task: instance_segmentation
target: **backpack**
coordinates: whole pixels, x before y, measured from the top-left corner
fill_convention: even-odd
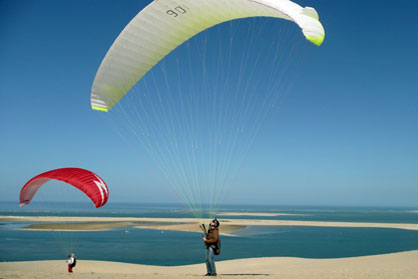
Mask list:
[[[214,253],[216,255],[220,255],[221,251],[221,241],[219,237],[218,236],[218,240],[215,246]]]

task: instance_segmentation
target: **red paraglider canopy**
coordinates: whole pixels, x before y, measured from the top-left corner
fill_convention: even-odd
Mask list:
[[[109,193],[108,188],[104,181],[99,176],[92,172],[84,169],[76,168],[62,168],[60,169],[52,170],[38,175],[29,180],[23,187],[20,193],[20,206],[29,204],[39,188],[48,181],[52,179],[65,182],[77,188],[86,194],[92,201],[95,205],[96,208],[103,206],[107,202]]]

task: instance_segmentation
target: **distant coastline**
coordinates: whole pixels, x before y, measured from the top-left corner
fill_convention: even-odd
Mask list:
[[[247,216],[266,217],[285,216],[305,216],[305,214],[300,214],[282,213],[263,213],[245,212],[221,212],[216,214],[216,215],[221,216]]]
[[[190,218],[150,218],[128,217],[68,217],[46,216],[0,216],[0,221],[36,222],[42,224],[31,224],[21,228],[28,230],[43,230],[84,231],[107,230],[118,227],[132,226],[143,229],[150,229],[180,231],[197,232],[201,232],[198,219]],[[352,222],[313,221],[279,220],[247,219],[229,219],[221,218],[221,234],[225,235],[234,236],[233,232],[249,226],[304,226],[333,227],[390,228],[408,230],[418,230],[418,224],[390,223]]]

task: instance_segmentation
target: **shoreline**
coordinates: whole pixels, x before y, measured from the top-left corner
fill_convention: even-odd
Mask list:
[[[306,214],[302,214],[284,213],[263,213],[245,212],[222,212],[215,214],[218,216],[246,216],[263,217],[267,217],[286,216],[306,216]]]
[[[288,257],[254,258],[221,261],[216,262],[218,274],[218,278],[285,278],[319,278],[323,279],[344,278],[354,278],[358,279],[369,278],[418,278],[418,269],[416,265],[418,258],[418,250],[405,252],[369,256],[329,259],[312,259]],[[67,274],[65,261],[64,260],[12,262],[0,262],[0,278],[40,278],[51,279],[66,276],[89,279],[100,278],[104,279],[111,278],[146,278],[164,279],[173,278],[196,278],[205,275],[205,263],[180,266],[156,266],[114,262],[86,260],[79,259],[73,274]]]
[[[118,227],[122,227],[131,226],[135,228],[147,229],[166,230],[193,232],[201,232],[199,225],[202,222],[193,218],[152,218],[130,217],[74,217],[40,216],[0,216],[0,221],[31,222],[41,223],[39,224],[31,224],[26,227],[20,228],[22,230],[48,230],[83,231],[100,231],[109,230]],[[251,226],[307,226],[330,227],[360,227],[400,229],[409,230],[418,230],[418,224],[394,223],[342,222],[314,221],[274,220],[248,219],[232,219],[220,218],[221,227],[220,228],[221,235],[235,236],[232,232]]]

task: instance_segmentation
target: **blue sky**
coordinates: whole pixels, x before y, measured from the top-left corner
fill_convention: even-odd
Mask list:
[[[227,198],[228,203],[373,206],[418,206],[418,101],[416,77],[418,73],[418,38],[416,13],[418,5],[415,1],[351,1],[314,0],[297,2],[303,5],[316,7],[326,31],[326,37],[322,46],[309,48],[304,68],[299,74],[298,80],[255,146],[237,180],[238,187],[233,188]],[[112,201],[163,202],[176,200],[161,180],[159,170],[145,159],[139,159],[110,126],[101,113],[90,109],[90,90],[98,66],[113,41],[123,28],[149,1],[24,1],[0,0],[0,132],[0,200],[17,201],[20,189],[32,176],[48,170],[68,166],[86,168],[100,174],[110,187]]]

